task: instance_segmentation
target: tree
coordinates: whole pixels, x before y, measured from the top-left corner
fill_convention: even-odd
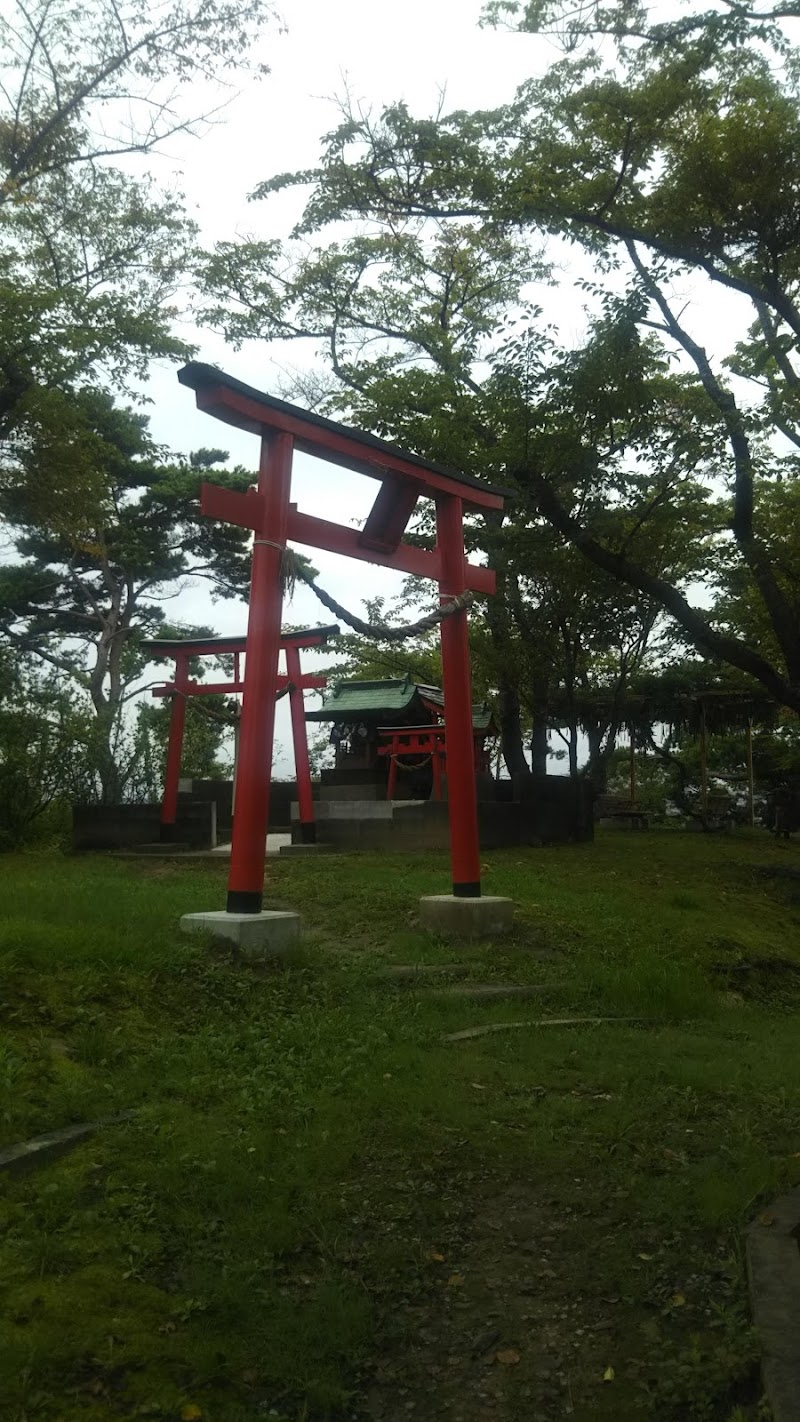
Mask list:
[[[226,733],[234,726],[239,711],[236,703],[223,697],[212,696],[188,700],[181,760],[181,777],[207,779],[219,778],[230,773],[219,759]],[[163,792],[163,776],[169,739],[171,706],[166,698],[155,705],[143,704],[139,710],[137,728],[149,741],[148,751],[152,770],[145,797],[159,797]]]
[[[796,11],[731,7],[654,22],[645,6],[497,2],[486,11],[489,23],[508,16],[523,29],[561,29],[568,53],[496,112],[414,118],[401,103],[374,117],[346,107],[316,169],[267,180],[254,197],[304,185],[311,193],[296,235],[319,244],[296,259],[270,244],[223,244],[206,262],[201,275],[212,297],[206,316],[235,340],[258,336],[310,336],[324,343],[344,393],[338,403],[372,427],[474,472],[497,473],[517,484],[524,517],[543,518],[595,567],[669,613],[697,649],[754,677],[782,704],[800,711],[800,583],[784,573],[783,544],[766,527],[764,491],[773,479],[795,480],[800,432],[797,174],[800,170],[799,63],[779,22]],[[542,274],[542,243],[554,239],[579,247],[596,272],[584,285],[594,313],[582,349],[560,351],[536,310],[524,308],[530,282]],[[771,651],[689,597],[687,561],[663,559],[646,536],[653,514],[690,556],[732,560],[744,571],[770,632]],[[750,306],[739,344],[722,360],[707,350],[679,305],[679,285],[706,279]],[[330,224],[359,223],[350,238],[330,237]],[[516,315],[517,332],[501,328]]]
[[[65,687],[54,673],[44,675],[27,661],[0,649],[0,852],[20,847],[35,837],[53,807],[73,799],[92,798],[93,778],[91,759],[92,719],[74,691]]]
[[[224,451],[208,450],[166,463],[148,436],[146,418],[115,405],[102,392],[82,392],[73,445],[67,442],[30,449],[0,485],[0,512],[12,529],[19,562],[0,567],[0,635],[13,647],[66,675],[89,699],[95,717],[95,764],[106,803],[120,800],[137,758],[121,752],[130,731],[123,712],[137,694],[145,661],[137,643],[164,623],[164,601],[198,578],[207,581],[218,597],[235,597],[246,589],[249,573],[248,532],[199,516],[199,488],[205,469],[227,458]],[[74,464],[92,476],[84,482],[86,497],[65,497],[66,512],[51,492],[74,457]],[[253,477],[238,467],[231,471],[214,470],[216,482],[244,491]]]
[[[175,299],[184,279],[196,230],[183,211],[180,197],[130,173],[130,155],[147,155],[178,129],[197,131],[200,119],[186,110],[185,95],[198,89],[210,98],[223,72],[247,67],[249,48],[273,12],[266,0],[171,0],[154,8],[144,0],[32,0],[11,0],[0,20],[0,436],[25,440],[29,425],[48,425],[57,435],[61,422],[74,419],[70,391],[100,379],[117,383],[144,372],[151,358],[186,355],[187,347],[172,331]]]
[[[550,330],[529,334],[536,311],[494,333],[520,280],[508,241],[450,231],[446,241],[424,226],[398,235],[396,267],[392,236],[324,250],[299,265],[293,282],[275,272],[275,251],[261,246],[223,247],[206,263],[205,282],[223,298],[208,314],[235,339],[269,334],[325,336],[341,390],[328,401],[361,423],[443,463],[508,484],[508,471],[530,460],[559,476],[589,524],[628,550],[638,550],[658,572],[686,579],[704,564],[717,518],[695,473],[698,462],[713,460],[715,430],[683,378],[672,374],[652,341],[642,340],[624,309],[597,320],[582,351],[564,350]],[[645,652],[659,604],[578,560],[521,488],[504,526],[493,517],[469,524],[466,540],[473,552],[484,550],[498,577],[498,594],[486,607],[478,675],[496,689],[504,758],[512,775],[527,771],[523,724],[528,721],[534,769],[547,765],[547,697],[594,674],[597,651],[605,638],[603,678],[613,674],[607,648],[618,643],[620,688]],[[591,768],[599,773],[614,735],[611,724],[595,735]],[[412,536],[430,544],[434,535],[430,509],[422,504]],[[573,720],[570,741],[574,766],[578,730]],[[679,533],[671,515],[677,506],[685,517]],[[377,350],[367,332],[382,337]]]

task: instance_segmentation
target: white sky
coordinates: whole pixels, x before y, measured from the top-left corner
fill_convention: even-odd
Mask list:
[[[257,183],[277,173],[315,165],[319,156],[321,136],[337,122],[332,98],[346,88],[368,108],[405,98],[414,113],[431,113],[444,89],[447,109],[491,107],[511,97],[516,85],[547,67],[560,53],[545,39],[478,29],[479,0],[292,0],[284,0],[287,33],[270,35],[261,52],[272,72],[258,83],[248,81],[216,126],[196,140],[186,136],[173,140],[155,172],[164,180],[173,175],[186,193],[204,245],[237,236],[286,237],[302,205],[296,192],[249,205],[246,196]],[[204,445],[228,448],[233,462],[256,468],[257,438],[229,428],[195,410],[193,393],[178,385],[174,366],[155,367],[149,385],[151,425],[155,438],[184,453]],[[374,482],[299,455],[295,461],[293,495],[302,509],[343,522],[365,518],[376,490]],[[271,348],[251,342],[238,353],[208,330],[186,332],[198,347],[196,356],[265,391],[278,392],[285,367],[311,359],[314,352],[287,345]],[[314,551],[322,585],[357,612],[364,597],[396,593],[400,575]],[[211,625],[221,636],[245,631],[245,604],[211,601],[202,585],[169,604],[169,618]],[[536,293],[559,323],[562,340],[581,334],[583,295],[565,284],[557,293]],[[700,338],[716,337],[729,349],[737,302],[728,293],[723,299],[712,293],[704,303],[706,324]],[[287,624],[311,625],[331,621],[309,590],[299,587],[283,617]],[[278,706],[276,742],[291,747],[287,702]],[[275,770],[287,774],[292,766],[281,753]]]

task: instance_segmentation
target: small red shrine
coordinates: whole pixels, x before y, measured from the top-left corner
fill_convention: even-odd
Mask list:
[[[332,722],[331,740],[335,747],[335,768],[362,773],[366,779],[376,775],[385,786],[386,798],[392,800],[401,791],[400,798],[441,798],[447,753],[443,692],[438,688],[419,683],[409,677],[369,681],[353,680],[337,683],[324,699],[322,707],[306,713],[307,721]],[[491,774],[491,743],[499,734],[490,707],[485,704],[472,706],[473,753],[476,775]]]
[[[466,607],[455,601],[467,591],[494,594],[495,572],[465,559],[463,511],[501,512],[507,492],[424,460],[387,442],[273,398],[209,366],[192,362],[179,372],[179,381],[195,391],[198,408],[221,420],[260,436],[261,454],[257,487],[244,494],[204,483],[200,505],[205,514],[254,531],[247,641],[247,665],[242,708],[236,806],[227,902],[228,914],[260,914],[262,907],[272,739],[280,641],[284,555],[289,541],[426,577],[438,583],[442,608],[453,610],[440,622],[448,756],[449,808],[453,895],[458,898],[481,897],[480,864]],[[378,480],[378,490],[370,513],[360,530],[301,512],[291,501],[292,460],[295,449]],[[437,547],[425,550],[402,540],[419,498],[433,499],[436,511]]]

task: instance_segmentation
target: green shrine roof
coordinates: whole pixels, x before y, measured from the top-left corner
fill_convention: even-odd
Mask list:
[[[306,720],[313,721],[352,722],[363,720],[385,727],[393,726],[398,713],[413,713],[413,724],[424,724],[426,717],[426,703],[444,711],[444,695],[439,688],[416,684],[410,678],[373,681],[353,681],[340,683],[328,692],[320,709],[306,712]],[[491,708],[485,704],[473,706],[473,728],[478,731],[490,732],[493,728],[493,716]],[[411,724],[408,714],[404,719]]]
[[[473,729],[485,731],[493,730],[493,714],[492,709],[486,702],[472,706]],[[431,703],[441,709],[444,715],[444,694],[440,689],[426,686],[419,686],[418,689],[424,701]]]
[[[349,720],[366,716],[371,720],[381,719],[409,709],[419,697],[418,686],[408,678],[391,680],[343,682],[332,688],[326,695],[321,709],[306,713],[306,720],[332,721]]]

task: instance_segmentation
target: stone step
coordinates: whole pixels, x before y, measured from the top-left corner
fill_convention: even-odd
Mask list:
[[[334,846],[328,843],[299,843],[281,845],[279,853],[281,857],[313,857],[323,853],[331,853]]]
[[[143,855],[169,855],[189,852],[191,848],[189,842],[171,841],[159,841],[142,843],[126,851],[130,855],[136,854]]]

